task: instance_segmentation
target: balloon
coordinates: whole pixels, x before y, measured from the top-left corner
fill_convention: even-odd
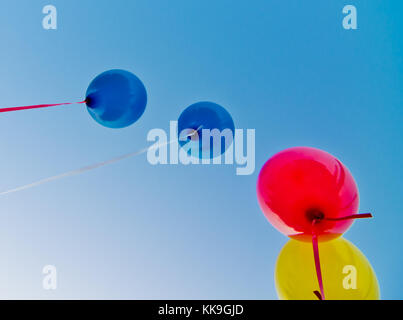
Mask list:
[[[87,109],[93,119],[103,126],[111,128],[121,128],[129,126],[138,120],[144,112],[147,102],[147,95],[146,90],[141,80],[131,73],[124,70],[114,69],[102,73],[95,78],[90,84],[86,93],[86,99]]]
[[[326,241],[337,237],[344,233],[352,224],[353,220],[342,220],[336,221],[330,219],[339,219],[356,213],[358,209],[359,199],[357,187],[353,178],[349,171],[338,159],[326,152],[311,147],[295,147],[279,152],[265,163],[259,174],[257,185],[257,191],[258,201],[262,210],[269,222],[281,232],[290,237],[303,241],[311,241],[313,231],[317,235],[319,241]]]
[[[193,150],[197,150],[197,154],[191,154],[199,158],[214,158],[224,153],[232,143],[235,129],[233,119],[226,109],[216,103],[208,102],[198,102],[186,108],[181,114],[178,121],[178,133],[179,143],[181,147],[187,145],[189,155]],[[221,132],[215,132],[217,128]]]
[[[326,299],[335,300],[369,300],[380,299],[380,292],[378,282],[374,271],[369,262],[362,252],[350,242],[341,237],[337,239],[319,244],[320,257],[322,268],[322,274]],[[291,239],[285,244],[280,253],[277,260],[275,270],[275,283],[277,293],[280,299],[287,300],[316,300],[319,298],[312,292],[318,289],[318,284],[313,256],[312,245],[306,242],[297,241]]]

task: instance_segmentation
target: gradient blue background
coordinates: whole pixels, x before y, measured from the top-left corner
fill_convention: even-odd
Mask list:
[[[175,120],[185,107],[200,100],[211,100],[224,106],[231,112],[237,128],[256,128],[256,172],[250,176],[235,176],[235,166],[151,166],[144,156],[131,159],[81,175],[2,197],[0,201],[0,298],[49,298],[174,299],[179,298],[276,299],[273,274],[276,257],[287,238],[278,232],[266,221],[257,204],[255,185],[260,166],[273,154],[288,147],[303,145],[318,147],[335,155],[350,168],[359,186],[362,212],[374,212],[374,220],[356,222],[345,236],[364,252],[376,270],[384,299],[402,299],[403,189],[402,160],[403,153],[402,98],[403,1],[346,1],[235,1],[231,0],[111,1],[38,1],[2,1],[0,5],[0,107],[82,100],[89,82],[98,74],[110,68],[122,68],[133,72],[142,79],[148,91],[149,102],[143,117],[133,126],[120,130],[107,129],[94,122],[82,105],[0,114],[0,191],[145,147],[147,132],[153,128],[169,129],[169,120]],[[342,7],[353,3],[358,9],[358,30],[348,32],[342,28]],[[48,264],[56,265],[58,272],[58,290],[46,292],[42,287],[42,267]],[[49,3],[58,8],[58,30],[42,29],[42,7]]]

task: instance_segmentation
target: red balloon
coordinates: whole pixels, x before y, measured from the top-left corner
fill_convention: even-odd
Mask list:
[[[307,147],[295,147],[279,152],[265,163],[259,174],[257,185],[257,194],[260,207],[271,224],[281,232],[292,238],[303,241],[312,241],[312,233],[317,234],[319,242],[333,239],[343,234],[354,221],[350,219],[335,221],[330,219],[342,218],[356,213],[359,205],[359,195],[355,181],[348,169],[336,158],[330,154],[318,149]]]

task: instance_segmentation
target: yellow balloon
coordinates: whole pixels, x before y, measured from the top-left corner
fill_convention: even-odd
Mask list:
[[[338,238],[334,240],[326,242],[319,242],[319,251],[323,282],[325,299],[328,300],[376,300],[380,298],[380,294],[378,282],[374,271],[369,262],[362,252],[350,242],[343,238]],[[275,269],[275,281],[277,293],[280,299],[287,300],[313,300],[318,299],[313,291],[319,291],[319,289],[315,266],[312,244],[295,240],[289,240],[282,249],[278,257]]]

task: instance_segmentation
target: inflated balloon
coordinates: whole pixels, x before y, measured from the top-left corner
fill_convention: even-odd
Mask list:
[[[344,238],[341,237],[331,241],[320,243],[319,245],[325,296],[331,300],[354,300],[359,299],[363,300],[380,299],[380,292],[378,282],[374,271],[364,254],[355,246]],[[280,299],[293,300],[316,300],[318,299],[314,292],[318,287],[312,250],[312,246],[308,243],[290,239],[282,249],[277,260],[275,270],[275,282],[277,293]]]
[[[51,104],[43,104],[4,108],[0,108],[0,113],[14,111],[61,106],[63,105],[80,104],[86,103],[90,115],[99,123],[104,126],[112,128],[122,128],[131,125],[140,118],[144,111],[147,103],[147,95],[145,87],[137,77],[128,71],[115,69],[104,72],[96,77],[90,84],[87,90],[85,100],[78,102],[71,102]]]
[[[267,219],[281,232],[290,237],[304,241],[311,241],[313,233],[317,235],[319,241],[326,241],[337,237],[344,233],[353,223],[352,217],[357,211],[359,203],[359,197],[357,187],[353,178],[349,171],[337,158],[326,152],[311,147],[295,147],[279,152],[266,162],[260,172],[257,184],[257,193],[259,204]],[[358,217],[366,217],[371,216],[366,214]]]
[[[186,108],[181,114],[178,121],[178,133],[179,143],[182,147],[186,145],[188,149],[188,154],[201,158],[214,158],[224,153],[232,143],[235,129],[233,119],[227,110],[218,104],[210,102],[198,102]],[[196,154],[190,153],[196,149]]]
[[[129,126],[138,120],[144,112],[147,102],[147,95],[146,90],[142,82],[133,74],[124,70],[115,69],[104,72],[97,76],[90,84],[86,93],[86,102],[88,111],[93,118],[95,120],[102,125],[111,128],[121,128]]]

